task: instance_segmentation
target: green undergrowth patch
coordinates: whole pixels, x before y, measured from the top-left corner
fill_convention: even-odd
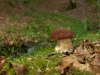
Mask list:
[[[90,4],[94,4],[95,3],[96,5],[97,0],[83,0],[89,3]]]
[[[17,59],[18,58],[12,59],[12,57],[10,57],[8,58],[8,62],[6,63],[6,67],[5,65],[3,69],[6,70],[7,70],[9,71],[7,72],[8,74],[10,70],[8,70],[8,68],[9,63],[11,62],[19,64],[24,64],[22,65],[28,66],[29,70],[28,74],[34,75],[38,74],[41,75],[45,75],[43,74],[49,75],[54,74],[55,75],[59,75],[59,73],[56,69],[55,71],[55,68],[57,65],[59,61],[60,56],[59,58],[59,56],[51,57],[47,57],[46,55],[53,51],[53,48],[47,47],[39,47],[41,48],[37,49],[36,53],[29,55],[30,56],[25,55],[21,56]],[[31,60],[27,60],[30,58],[31,58]],[[42,72],[39,72],[40,71]]]
[[[27,6],[30,6],[36,4],[42,3],[44,0],[17,0]]]
[[[6,2],[9,6],[14,7],[15,7],[15,2],[11,0],[6,0]]]

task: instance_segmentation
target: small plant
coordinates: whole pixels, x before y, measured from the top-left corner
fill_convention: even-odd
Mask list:
[[[11,0],[6,0],[6,1],[10,6],[15,7],[15,2]]]
[[[28,16],[29,12],[30,11],[25,11],[24,14],[24,16]]]
[[[69,0],[70,4],[67,9],[68,10],[70,10],[76,8],[77,6],[76,2],[73,0]]]
[[[25,16],[32,16],[34,12],[33,10],[28,11],[27,9],[23,14]]]
[[[98,12],[98,13],[99,25],[100,27],[100,0],[97,0]]]
[[[83,20],[83,23],[85,27],[83,28],[87,31],[91,31],[95,29],[92,24],[91,17],[89,16]]]
[[[21,2],[25,4],[27,4],[31,1],[29,0],[19,0],[17,1]]]
[[[20,19],[17,15],[13,14],[10,16],[10,20],[13,22],[20,22]]]

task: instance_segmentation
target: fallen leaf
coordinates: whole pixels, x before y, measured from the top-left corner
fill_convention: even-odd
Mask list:
[[[95,70],[100,70],[100,56],[95,56],[97,57],[93,58],[94,59],[90,62],[92,70],[94,71]]]
[[[27,67],[20,64],[13,63],[9,63],[9,68],[14,68],[15,70],[15,74],[18,75],[22,75],[28,71],[28,68]]]
[[[100,73],[96,73],[96,75],[100,75]]]
[[[0,71],[2,69],[6,61],[6,58],[4,56],[0,56]]]
[[[0,75],[6,75],[7,72],[5,71],[1,71]]]

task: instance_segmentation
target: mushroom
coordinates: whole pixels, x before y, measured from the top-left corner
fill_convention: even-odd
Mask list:
[[[55,51],[58,53],[64,53],[68,52],[69,53],[73,52],[73,45],[71,41],[71,38],[74,38],[75,36],[74,32],[70,29],[59,28],[55,30],[51,33],[50,38],[50,40],[53,41],[57,40],[57,45],[56,43]]]

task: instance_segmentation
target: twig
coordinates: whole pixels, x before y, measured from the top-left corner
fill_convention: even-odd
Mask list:
[[[20,3],[19,0],[17,0],[19,5],[22,10],[24,10],[24,9]]]
[[[50,62],[49,60],[46,60],[47,62],[46,70],[49,71],[51,70],[49,69],[48,66]]]

